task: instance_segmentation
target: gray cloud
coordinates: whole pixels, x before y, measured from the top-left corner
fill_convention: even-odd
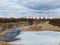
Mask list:
[[[60,16],[60,0],[13,0],[12,2],[8,2],[5,0],[5,3],[4,0],[2,3],[1,1],[0,8],[0,14],[1,16],[10,17],[14,17],[27,16],[57,16],[55,17]]]
[[[17,0],[19,1],[15,1],[20,5],[20,4],[31,9],[40,10],[46,10],[53,9],[60,8],[60,0]]]

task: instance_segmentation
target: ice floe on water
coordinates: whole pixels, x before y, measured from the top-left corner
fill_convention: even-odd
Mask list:
[[[23,45],[58,45],[60,42],[60,32],[47,31],[37,31],[39,32],[31,31],[30,32],[28,31],[24,32],[21,32],[20,35],[19,35],[15,38],[19,38],[19,40],[13,41],[9,43],[20,45],[20,44]]]

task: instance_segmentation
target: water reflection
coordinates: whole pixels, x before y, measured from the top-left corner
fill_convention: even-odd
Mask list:
[[[5,34],[5,30],[1,32],[4,32],[3,36],[1,33],[0,36],[0,41],[13,41],[19,38],[14,38],[20,34],[20,27],[16,27],[14,26],[12,30],[13,31],[7,32],[9,31],[8,28],[6,33]]]

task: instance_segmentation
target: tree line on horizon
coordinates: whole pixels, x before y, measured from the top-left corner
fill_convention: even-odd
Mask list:
[[[28,24],[29,22],[32,26],[34,20],[35,22],[36,20],[41,21],[49,21],[49,24],[51,24],[55,26],[60,26],[60,19],[33,19],[21,18],[0,18],[0,23],[8,23],[13,22],[17,22],[26,21],[24,22],[28,21]]]

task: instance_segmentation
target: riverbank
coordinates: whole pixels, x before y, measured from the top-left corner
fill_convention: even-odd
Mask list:
[[[49,22],[43,22],[45,23],[35,24],[30,26],[26,26],[20,29],[22,31],[43,31],[47,30],[52,31],[60,31],[60,27],[49,24]]]

